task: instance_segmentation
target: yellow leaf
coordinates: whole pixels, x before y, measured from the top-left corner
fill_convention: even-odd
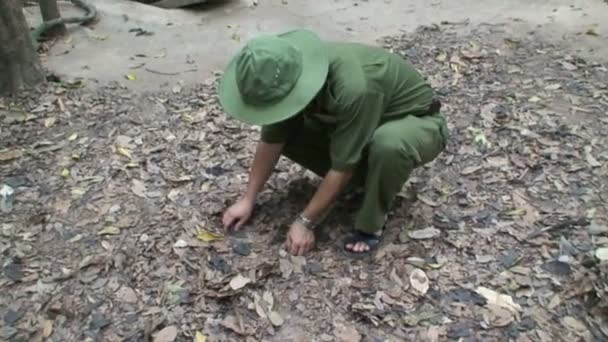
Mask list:
[[[126,164],[126,167],[129,168],[134,168],[138,167],[138,164],[135,162],[128,162],[130,163]]]
[[[73,133],[69,138],[68,136],[68,141],[73,141],[77,139],[78,138],[78,134],[77,133]]]
[[[71,157],[73,160],[80,160],[80,155],[77,153],[73,153]]]
[[[129,73],[124,76],[129,80],[132,81],[136,80],[136,75],[132,73]]]
[[[526,210],[523,208],[518,208],[516,209],[511,211],[507,213],[507,215],[512,216],[522,216],[526,214]]]
[[[66,168],[64,168],[61,172],[61,176],[65,177],[67,178],[70,174],[70,170]]]
[[[217,240],[223,239],[223,235],[211,232],[204,230],[202,230],[197,233],[197,238],[202,241],[207,242],[211,242]]]
[[[47,338],[52,334],[53,330],[53,325],[54,321],[52,320],[47,320],[45,319],[42,325],[42,330],[43,330],[42,334],[44,338]]]
[[[132,157],[129,150],[127,148],[121,147],[117,147],[116,151],[117,153],[118,154],[130,158],[128,159],[132,159]]]
[[[97,233],[99,234],[97,235],[116,235],[120,233],[120,229],[118,227],[112,226],[107,226]]]
[[[195,337],[194,342],[206,342],[206,336],[204,335],[199,331],[197,331],[195,335]]]

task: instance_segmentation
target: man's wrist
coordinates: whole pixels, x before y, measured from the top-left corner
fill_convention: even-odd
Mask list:
[[[305,227],[310,230],[315,230],[316,227],[316,223],[311,219],[310,219],[303,214],[299,214],[296,219],[295,221],[299,223]]]

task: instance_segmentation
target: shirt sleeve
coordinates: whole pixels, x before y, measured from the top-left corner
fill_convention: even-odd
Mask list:
[[[299,124],[301,120],[301,115],[298,115],[291,118],[274,124],[266,125],[262,126],[261,131],[261,140],[266,143],[283,143],[287,141],[289,137],[293,136],[298,128]]]
[[[383,98],[382,94],[370,91],[366,91],[359,96],[354,97],[349,103],[343,104],[337,114],[338,121],[336,128],[331,137],[330,152],[332,163],[332,169],[339,171],[343,171],[352,170],[360,160],[365,147],[371,139],[382,115],[383,105]]]

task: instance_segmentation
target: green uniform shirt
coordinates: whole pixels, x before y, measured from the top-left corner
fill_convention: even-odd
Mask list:
[[[431,103],[433,94],[432,89],[415,68],[399,56],[380,48],[354,43],[327,43],[330,59],[327,81],[316,98],[320,112],[314,114],[308,110],[285,121],[262,127],[262,140],[268,143],[288,142],[289,138],[295,136],[298,128],[305,124],[315,124],[330,137],[330,154],[333,170],[351,170],[360,160],[364,149],[378,126],[393,118],[421,114],[427,111]]]

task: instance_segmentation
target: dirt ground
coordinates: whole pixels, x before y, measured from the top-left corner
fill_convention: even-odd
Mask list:
[[[436,22],[405,33],[386,36],[379,41],[417,66],[428,78],[443,103],[450,130],[450,145],[438,159],[417,171],[402,191],[392,210],[384,244],[373,260],[355,261],[340,255],[339,240],[348,229],[359,198],[342,198],[319,235],[316,248],[307,257],[293,257],[281,250],[287,226],[309,199],[320,179],[284,159],[260,199],[253,220],[238,234],[224,234],[219,225],[220,214],[243,190],[259,130],[228,119],[217,104],[214,79],[193,83],[176,83],[164,89],[145,92],[127,87],[122,80],[103,82],[92,88],[83,79],[64,77],[36,91],[0,100],[0,186],[2,191],[0,309],[2,317],[0,338],[10,341],[427,341],[600,341],[608,339],[607,265],[608,253],[608,144],[608,67],[605,56],[572,49],[572,40],[552,40],[540,33],[516,34],[505,24],[476,24],[463,31],[460,24]],[[590,28],[580,39],[606,39]]]

